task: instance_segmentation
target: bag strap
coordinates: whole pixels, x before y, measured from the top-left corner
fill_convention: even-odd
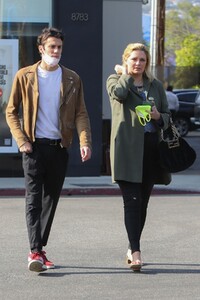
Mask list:
[[[180,135],[174,123],[173,122],[172,118],[170,117],[169,121],[169,125],[167,129],[165,130],[161,129],[161,139],[166,142],[169,142],[178,141],[180,137]]]

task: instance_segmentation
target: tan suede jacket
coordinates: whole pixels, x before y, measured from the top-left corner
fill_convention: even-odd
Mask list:
[[[35,141],[35,131],[39,98],[37,68],[40,62],[36,63],[36,64],[20,69],[17,73],[14,80],[9,100],[6,111],[6,120],[13,136],[17,143],[18,147],[21,147],[24,143],[28,141],[32,143]],[[61,144],[65,147],[69,147],[72,142],[74,129],[76,128],[78,133],[80,143],[80,147],[85,146],[91,147],[91,134],[90,123],[84,100],[83,88],[81,78],[73,71],[66,68],[61,65],[62,73],[62,80],[60,94],[60,130],[62,138]],[[22,123],[20,120],[20,107],[22,107]]]

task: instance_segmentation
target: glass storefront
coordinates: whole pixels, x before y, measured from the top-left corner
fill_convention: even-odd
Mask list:
[[[0,177],[19,177],[23,176],[22,162],[22,157],[6,123],[5,116],[5,110],[8,102],[13,80],[17,70],[37,62],[40,58],[36,44],[38,36],[43,28],[53,26],[62,29],[65,34],[66,41],[61,60],[61,64],[72,69],[80,75],[84,85],[84,95],[90,118],[92,128],[96,128],[93,140],[94,154],[91,160],[86,164],[82,164],[80,157],[79,143],[77,134],[74,135],[73,143],[69,150],[70,154],[69,164],[67,176],[96,176],[100,175],[102,151],[101,133],[102,131],[102,6],[103,0],[42,0],[0,0]]]
[[[52,1],[50,0],[5,0],[1,0],[0,3],[0,153],[17,153],[18,151],[16,144],[11,135],[5,120],[5,110],[8,100],[14,76],[18,69],[33,63],[40,59],[36,45],[37,36],[38,36],[43,28],[51,25],[52,21]]]

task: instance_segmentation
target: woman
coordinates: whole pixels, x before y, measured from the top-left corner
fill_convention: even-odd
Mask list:
[[[110,100],[112,115],[111,142],[110,148],[112,180],[118,184],[122,194],[124,205],[124,213],[125,225],[129,241],[129,248],[127,254],[127,261],[131,269],[138,272],[141,268],[142,264],[140,248],[140,241],[141,235],[145,222],[148,202],[155,183],[164,184],[169,184],[171,180],[171,176],[162,169],[159,164],[159,157],[157,148],[161,128],[166,129],[168,126],[170,113],[167,102],[165,91],[161,82],[154,78],[149,70],[150,64],[150,56],[146,46],[139,43],[133,43],[128,45],[124,51],[122,58],[122,65],[116,65],[115,70],[117,74],[110,75],[107,81],[107,89]],[[150,104],[152,109],[148,111],[152,120],[144,126],[140,122],[135,111],[137,105]]]

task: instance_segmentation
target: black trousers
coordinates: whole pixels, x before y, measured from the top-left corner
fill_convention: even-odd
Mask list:
[[[157,133],[145,133],[144,146],[143,169],[143,178],[141,183],[136,183],[124,181],[119,181],[117,182],[120,188],[123,197],[124,209],[124,217],[125,225],[129,241],[129,247],[133,252],[140,251],[140,240],[143,229],[145,224],[149,199],[155,182],[157,166],[158,166],[158,151],[157,147],[158,139]]]
[[[23,153],[23,166],[25,179],[26,195],[26,219],[30,248],[32,252],[40,251],[47,243],[56,209],[66,174],[66,170],[68,161],[68,153],[66,148],[61,148],[60,145],[55,145],[41,144],[33,143],[33,153]]]

